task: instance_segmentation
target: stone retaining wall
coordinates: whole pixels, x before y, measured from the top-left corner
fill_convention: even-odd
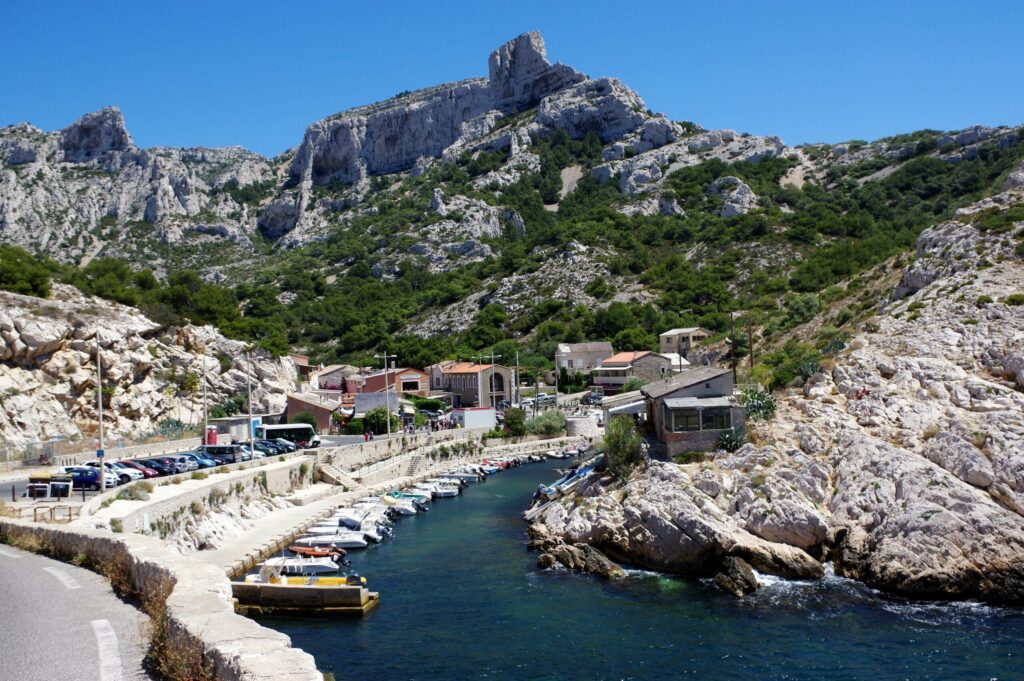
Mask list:
[[[188,650],[195,647],[212,667],[216,679],[224,681],[323,681],[312,656],[292,646],[288,636],[263,627],[252,620],[234,613],[230,581],[218,568],[175,553],[160,540],[140,535],[116,535],[106,531],[37,525],[12,519],[0,519],[0,538],[10,544],[26,538],[39,544],[49,553],[61,558],[86,557],[96,565],[125,565],[126,581],[131,590],[143,596],[157,592],[169,582],[174,585],[166,602],[171,649]]]
[[[425,433],[349,445],[323,450],[324,454],[333,456],[335,466],[347,472],[420,448],[452,441],[478,438],[490,429],[484,428],[474,429],[457,429]]]

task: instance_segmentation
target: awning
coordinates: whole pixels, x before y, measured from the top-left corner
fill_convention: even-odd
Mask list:
[[[632,402],[619,406],[608,409],[609,414],[646,414],[646,405],[645,401],[641,400],[640,401]]]
[[[728,407],[733,406],[728,397],[711,397],[707,398],[691,397],[682,397],[680,398],[669,398],[664,400],[665,406],[669,409],[697,409],[710,408]]]

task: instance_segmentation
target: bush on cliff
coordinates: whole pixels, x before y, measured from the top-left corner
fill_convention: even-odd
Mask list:
[[[45,298],[49,296],[50,290],[50,272],[42,262],[20,247],[6,246],[0,246],[0,289],[20,294]]]
[[[632,419],[624,415],[619,415],[612,419],[606,427],[604,442],[604,449],[608,467],[611,472],[620,478],[624,478],[635,468],[643,462],[643,440]]]

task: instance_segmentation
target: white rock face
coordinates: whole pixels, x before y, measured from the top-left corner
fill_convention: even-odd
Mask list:
[[[596,80],[588,80],[555,93],[541,101],[536,118],[536,123],[543,128],[566,130],[572,138],[584,137],[589,132],[594,132],[605,142],[616,139],[637,129],[647,117],[646,106],[637,94],[614,78],[603,78]]]
[[[256,225],[256,205],[237,201],[221,189],[230,181],[241,188],[273,178],[269,161],[242,148],[216,149],[135,148],[118,109],[109,107],[84,116],[63,131],[48,134],[25,124],[0,129],[0,160],[5,164],[0,172],[0,241],[18,244],[63,261],[124,252],[126,237],[115,226],[128,222],[142,225],[142,232],[131,237],[142,241],[178,243],[191,238],[198,243],[215,238],[246,244]]]
[[[104,405],[105,433],[109,442],[153,434],[163,419],[175,419],[189,425],[203,422],[202,391],[183,388],[187,374],[200,378],[205,371],[210,405],[217,405],[246,390],[243,343],[224,338],[211,327],[162,328],[136,310],[82,294],[71,286],[55,283],[50,300],[0,292],[0,440],[13,447],[54,438],[80,439],[92,437],[96,427],[96,387],[95,336],[99,332],[105,387],[113,391]],[[295,367],[289,358],[277,359],[258,353],[253,355],[254,410],[277,414],[285,410],[286,392],[294,386]],[[219,355],[231,363],[222,373]]]
[[[724,203],[718,214],[724,218],[731,218],[746,214],[757,207],[757,197],[750,187],[736,177],[727,176],[718,178],[710,186],[708,192],[721,196]]]

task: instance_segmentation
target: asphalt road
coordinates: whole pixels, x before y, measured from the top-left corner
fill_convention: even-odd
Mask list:
[[[0,605],[3,609],[4,623],[0,628],[0,679],[15,681],[132,681],[150,678],[141,667],[145,651],[147,618],[140,611],[116,597],[106,579],[93,572],[0,544]]]

